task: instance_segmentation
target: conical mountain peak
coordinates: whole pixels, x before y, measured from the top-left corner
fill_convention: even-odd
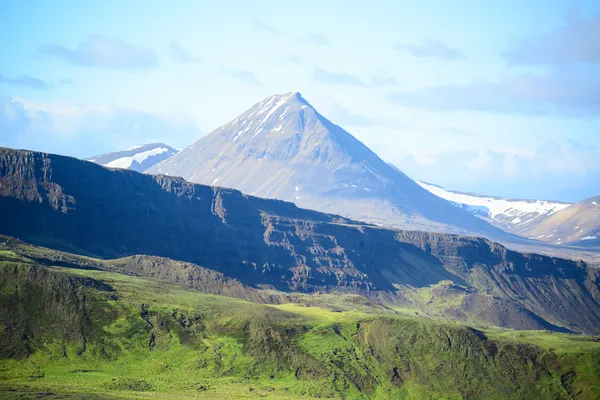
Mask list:
[[[296,106],[302,107],[303,106],[312,108],[312,106],[303,98],[299,92],[287,92],[289,93],[275,94],[264,99],[250,108],[242,115],[253,114],[261,115],[266,113],[273,112],[283,107]]]
[[[314,153],[347,153],[345,156],[359,160],[365,158],[372,159],[377,156],[353,136],[340,127],[334,124],[321,114],[298,92],[289,92],[270,96],[257,103],[233,120],[219,128],[208,136],[220,137],[224,140],[229,140],[243,151],[254,151],[259,154],[267,150],[270,154],[275,143],[284,142],[281,146],[286,147],[286,154],[293,157],[297,154],[294,150],[305,150],[309,149]],[[334,147],[320,151],[315,148],[319,146]],[[323,157],[316,157],[316,160],[323,160]]]
[[[461,233],[495,230],[490,225],[426,191],[405,175],[391,167],[366,146],[349,133],[323,116],[303,98],[299,92],[290,92],[270,96],[257,103],[231,121],[147,172],[180,176],[193,182],[230,187],[252,195],[293,201],[302,207],[337,213],[352,218],[399,227],[435,230],[448,230]]]
[[[269,146],[276,142],[287,141],[296,141],[303,136],[316,134],[323,136],[326,132],[323,123],[323,117],[303,98],[299,92],[289,92],[270,96],[257,103],[231,121],[217,129],[207,136],[217,138],[224,141],[230,141],[233,147],[247,150],[251,148],[256,150],[260,147]]]
[[[263,118],[274,113],[285,113],[288,111],[297,111],[308,108],[314,110],[314,108],[303,98],[299,92],[289,92],[282,94],[276,94],[268,97],[256,104],[245,112],[240,117],[262,116]]]
[[[281,94],[275,94],[271,96],[264,100],[263,101],[271,99],[271,98],[286,99],[290,101],[297,101],[307,104],[305,105],[309,105],[307,101],[303,98],[300,92],[295,91],[293,92],[289,92]]]

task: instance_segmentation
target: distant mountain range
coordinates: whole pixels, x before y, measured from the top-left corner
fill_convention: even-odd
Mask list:
[[[524,233],[530,237],[540,241],[558,244],[574,244],[580,246],[600,246],[600,196],[596,196],[574,204],[555,213],[533,226]]]
[[[302,207],[340,214],[349,218],[397,228],[482,235],[494,238],[506,236],[505,232],[433,195],[397,169],[389,165],[353,136],[324,117],[298,93],[294,92],[269,97],[258,103],[231,121],[171,157],[148,169],[147,173],[180,176],[191,182],[231,187],[256,196],[292,201]]]
[[[140,172],[144,171],[158,163],[170,157],[179,151],[163,143],[151,143],[120,151],[95,156],[85,159],[107,167],[128,169]]]
[[[575,204],[542,200],[528,200],[504,198],[449,190],[437,185],[423,182],[418,182],[421,186],[437,196],[447,200],[456,206],[473,214],[491,223],[508,232],[514,233],[527,238],[558,245],[571,244],[582,246],[600,246],[600,197],[591,198]]]
[[[419,185],[434,194],[453,203],[454,205],[488,221],[504,230],[519,234],[526,232],[530,227],[534,226],[547,217],[571,205],[570,203],[559,202],[540,200],[532,200],[514,199],[498,197],[448,190],[440,186],[434,184],[417,181]]]

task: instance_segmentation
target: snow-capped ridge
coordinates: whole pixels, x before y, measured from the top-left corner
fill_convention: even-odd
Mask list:
[[[106,167],[119,168],[128,169],[135,162],[142,163],[150,157],[158,155],[169,151],[169,149],[165,147],[160,147],[150,150],[141,152],[129,157],[122,157],[105,164]]]
[[[466,210],[482,218],[491,220],[504,229],[517,232],[526,227],[531,226],[543,219],[554,214],[559,211],[571,206],[571,204],[544,200],[527,200],[506,198],[454,191],[448,190],[438,185],[417,181],[419,185],[437,196],[449,201],[458,207]]]
[[[124,150],[91,157],[86,161],[94,162],[101,165],[112,168],[130,169],[135,171],[142,172],[156,164],[179,152],[177,150],[163,143],[151,143],[149,144],[137,146]]]

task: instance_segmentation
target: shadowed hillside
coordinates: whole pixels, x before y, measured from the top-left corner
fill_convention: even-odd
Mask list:
[[[458,313],[474,304],[505,304],[516,314],[532,313],[545,323],[577,331],[596,333],[600,330],[600,319],[598,270],[584,263],[514,252],[486,240],[438,234],[383,229],[351,221],[337,216],[300,209],[290,203],[247,196],[235,190],[192,184],[178,178],[145,175],[125,170],[111,170],[89,163],[70,158],[33,152],[2,149],[0,153],[0,204],[6,215],[0,232],[34,243],[77,253],[112,258],[143,254],[195,263],[251,286],[310,292],[338,290],[367,294],[397,305],[420,302],[425,294],[430,295],[434,285],[450,280],[462,289],[451,294],[457,299],[451,312]],[[514,319],[508,326],[519,327],[519,319],[497,314],[507,307],[490,306],[479,316],[484,320],[497,323]],[[473,302],[473,295],[487,297]]]

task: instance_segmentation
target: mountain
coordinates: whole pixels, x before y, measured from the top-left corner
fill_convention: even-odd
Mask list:
[[[90,161],[107,167],[128,169],[140,172],[142,172],[177,153],[179,151],[162,143],[151,143],[125,150],[90,157],[85,161]]]
[[[548,217],[572,205],[568,203],[540,200],[532,200],[512,199],[448,190],[438,185],[417,181],[419,185],[433,194],[450,202],[456,206],[473,214],[485,220],[506,231],[521,235],[527,236],[527,232],[532,228]]]
[[[339,214],[349,218],[392,227],[467,234],[474,233],[491,237],[506,237],[503,231],[433,195],[398,170],[390,166],[350,134],[321,115],[298,93],[288,93],[270,97],[258,103],[230,122],[218,128],[172,157],[147,170],[148,173],[182,177],[191,182],[234,188],[256,196],[286,200],[307,208]]]
[[[236,190],[189,183],[181,178],[148,175],[121,169],[110,169],[73,158],[21,150],[0,149],[0,205],[3,215],[0,233],[36,244],[88,256],[114,258],[142,255],[162,257],[199,265],[256,288],[276,289],[285,291],[355,293],[380,302],[386,306],[418,310],[426,315],[485,325],[496,325],[522,329],[547,329],[600,334],[600,272],[597,267],[584,263],[533,254],[518,253],[484,239],[425,232],[401,231],[370,225],[334,215],[299,208],[291,203],[248,196]],[[185,274],[173,279],[188,281]]]
[[[419,185],[438,197],[448,200],[457,207],[467,211],[487,221],[504,230],[531,239],[557,245],[600,246],[600,197],[594,197],[575,204],[541,200],[524,200],[495,197],[448,190],[438,185],[417,181]]]
[[[572,244],[582,246],[600,246],[600,196],[596,196],[574,204],[555,213],[523,232],[526,235],[540,241],[558,244]]]
[[[600,343],[596,337],[540,331],[514,331],[489,327],[477,329],[465,325],[400,313],[356,295],[339,293],[335,295],[288,293],[252,289],[199,266],[156,257],[135,256],[117,260],[102,260],[41,248],[0,236],[0,397],[8,400],[39,399],[226,399],[243,398],[284,399],[321,398],[366,399],[575,400],[597,399],[600,386]],[[257,304],[239,299],[264,291],[266,304]],[[271,298],[283,302],[268,302]]]

